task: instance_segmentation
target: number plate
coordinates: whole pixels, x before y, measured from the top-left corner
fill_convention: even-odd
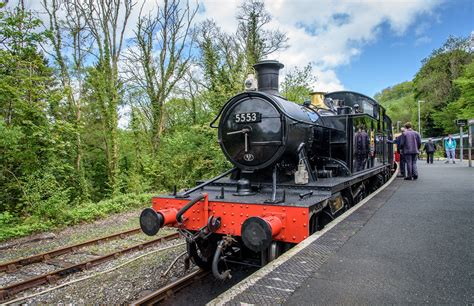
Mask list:
[[[250,123],[261,122],[261,113],[257,112],[253,112],[249,113],[243,113],[235,114],[234,118],[234,122],[239,123]]]

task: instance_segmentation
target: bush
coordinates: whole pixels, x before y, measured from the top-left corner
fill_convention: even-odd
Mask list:
[[[92,204],[92,202],[81,204],[75,207],[68,207],[65,205],[59,205],[59,198],[54,195],[44,202],[40,204],[34,214],[28,217],[21,219],[7,212],[0,213],[0,241],[8,239],[28,235],[37,232],[61,228],[65,226],[69,226],[93,221],[111,214],[123,212],[149,205],[151,201],[152,194],[126,194]],[[46,215],[39,215],[39,211],[45,211]],[[56,206],[53,208],[47,207],[48,203]],[[60,212],[59,207],[63,207]]]
[[[207,126],[195,125],[181,130],[174,131],[162,138],[158,159],[154,163],[150,175],[154,176],[154,184],[162,189],[171,190],[175,184],[179,188],[192,187],[197,180],[209,178],[223,172],[231,167],[224,156],[217,141],[216,130]]]

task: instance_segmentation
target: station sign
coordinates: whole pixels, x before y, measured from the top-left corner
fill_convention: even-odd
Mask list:
[[[467,126],[468,124],[468,120],[466,119],[458,119],[456,120],[455,121],[456,125],[460,127],[463,126]]]

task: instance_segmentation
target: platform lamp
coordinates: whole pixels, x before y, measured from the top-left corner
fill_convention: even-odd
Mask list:
[[[420,108],[420,103],[424,103],[426,101],[422,100],[418,100],[418,131],[420,135],[421,138],[421,123]]]

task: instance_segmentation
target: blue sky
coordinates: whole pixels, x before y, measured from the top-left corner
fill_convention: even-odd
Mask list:
[[[433,49],[440,47],[450,34],[458,36],[468,36],[474,29],[474,0],[264,0],[265,6],[273,20],[265,27],[270,30],[278,29],[286,33],[289,39],[290,48],[271,55],[268,59],[276,59],[284,64],[283,75],[296,66],[302,67],[311,62],[318,81],[311,86],[318,91],[331,91],[345,89],[357,91],[371,96],[385,88],[412,78],[421,65],[421,60],[429,55]],[[201,9],[197,19],[213,19],[225,32],[235,33],[236,24],[235,13],[242,0],[200,0]]]
[[[435,9],[433,14],[419,16],[415,22],[401,35],[392,32],[387,25],[383,24],[377,40],[363,47],[361,54],[348,64],[336,68],[336,73],[345,88],[365,93],[371,96],[382,89],[404,81],[411,80],[421,66],[421,60],[431,54],[432,50],[441,47],[448,37],[452,35],[465,37],[470,35],[474,28],[474,0],[452,0],[441,4]]]

